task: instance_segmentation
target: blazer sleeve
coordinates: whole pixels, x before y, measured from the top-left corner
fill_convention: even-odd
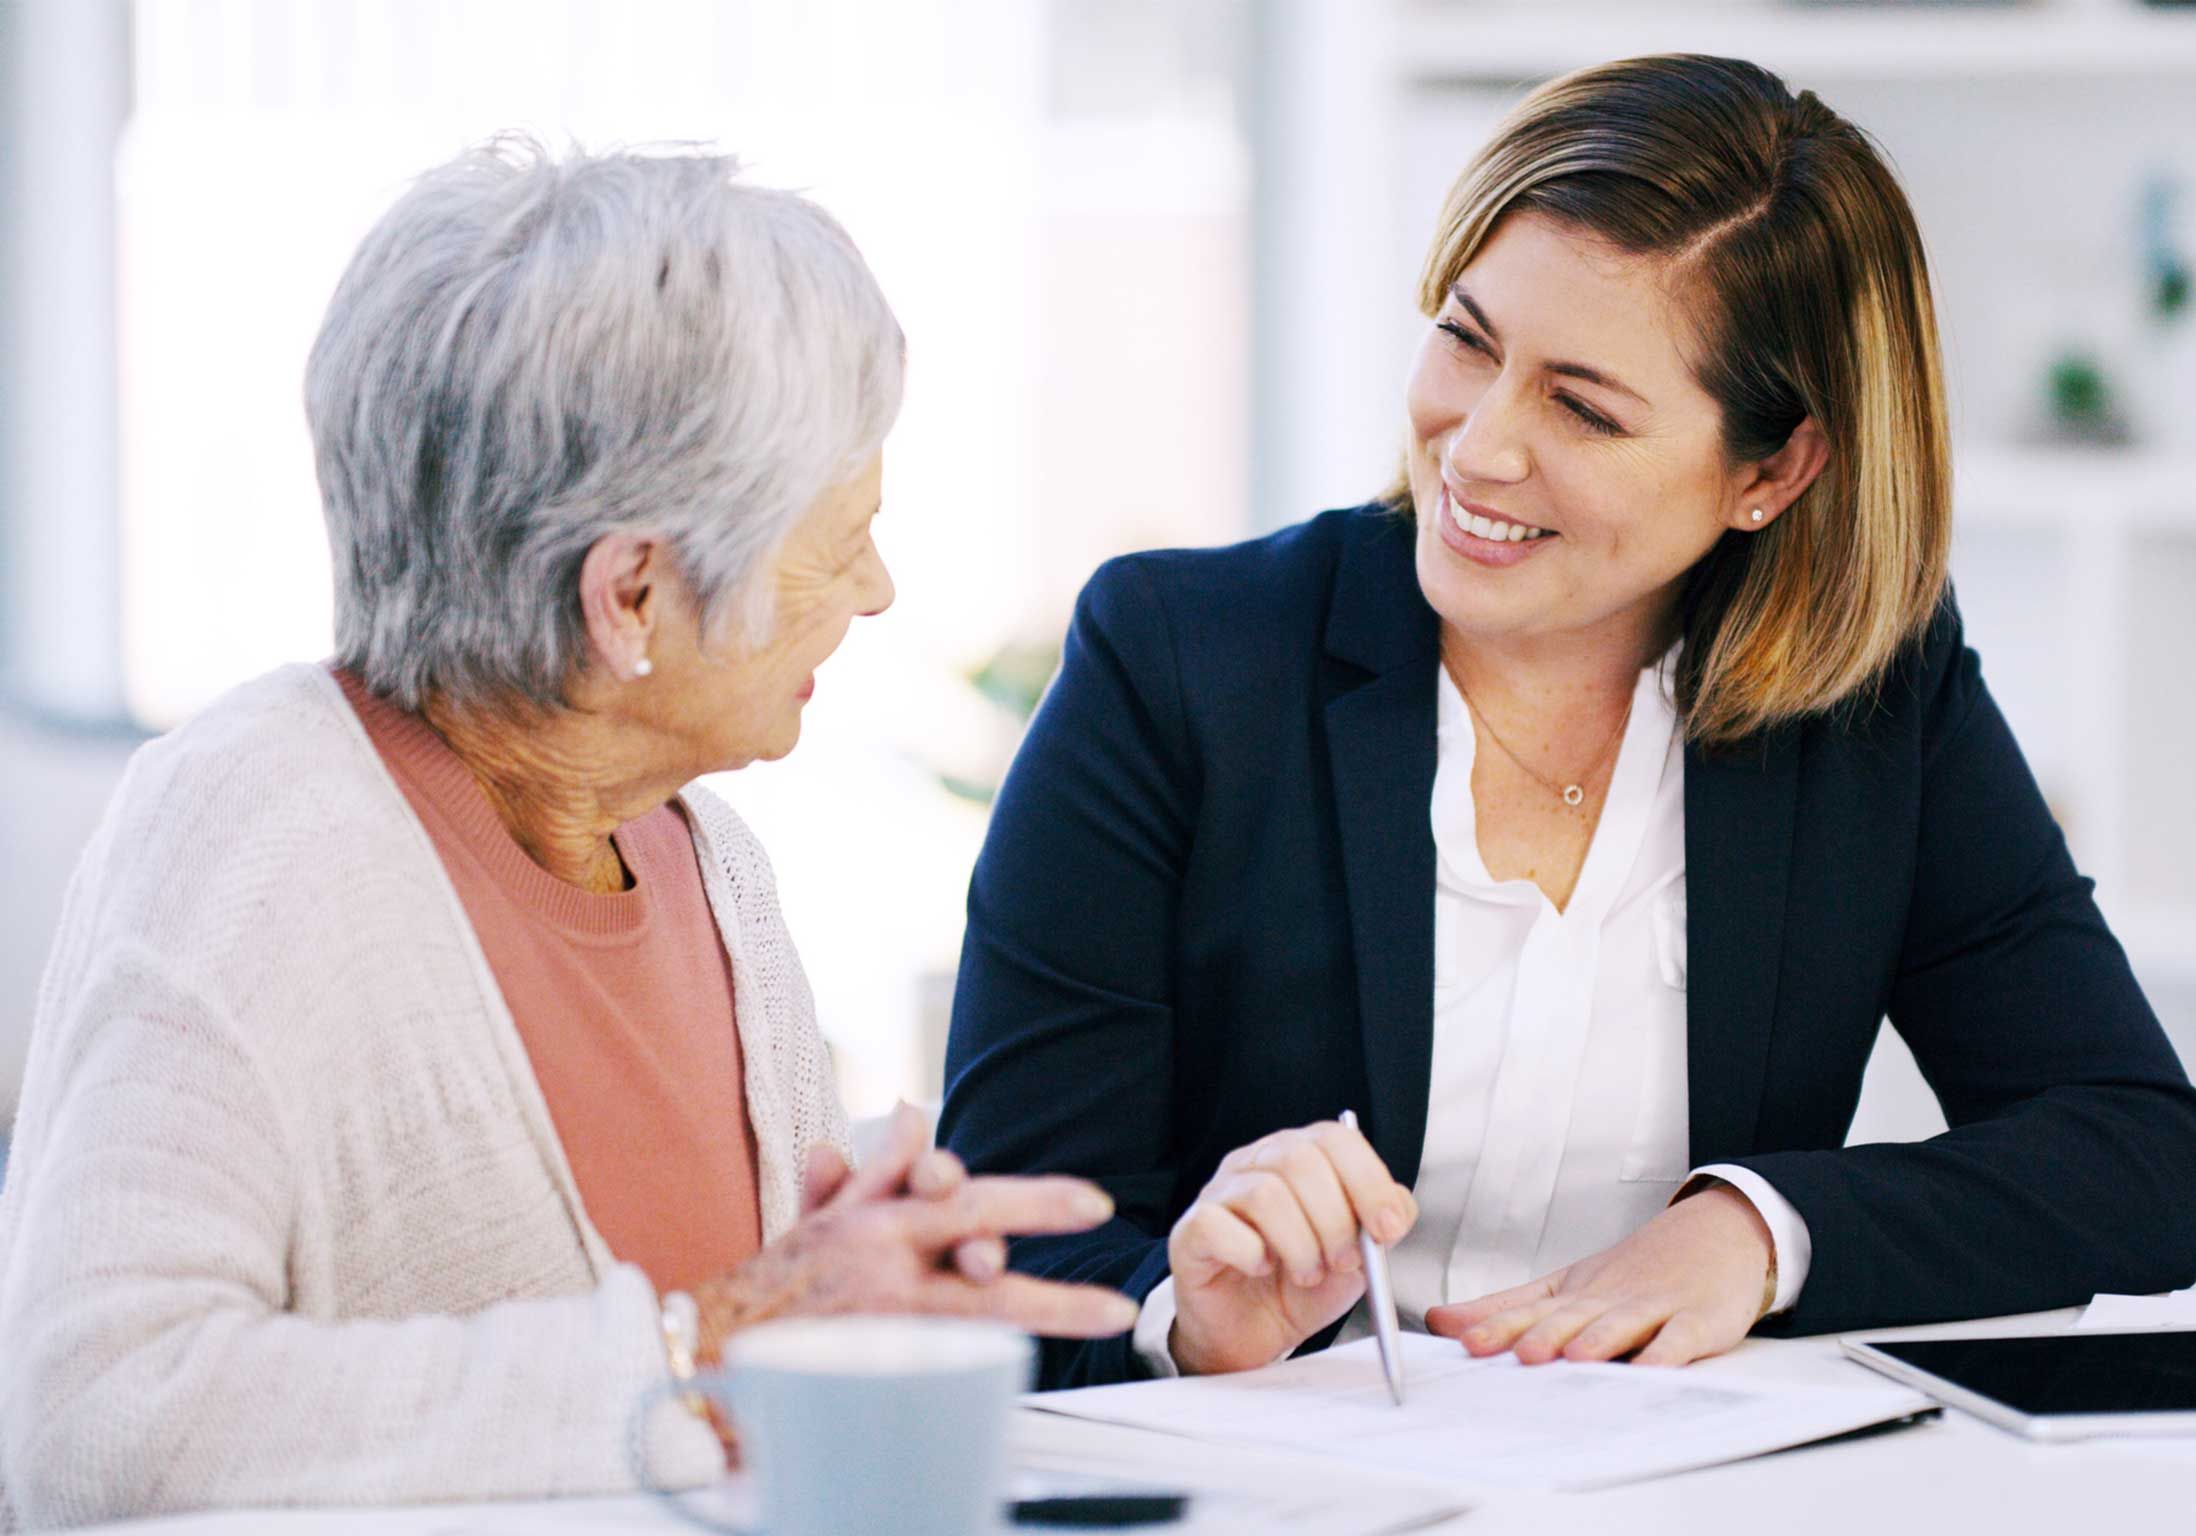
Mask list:
[[[1043,1277],[1110,1285],[1140,1302],[1167,1273],[1166,1238],[1176,1173],[1170,1133],[1175,1055],[1174,929],[1197,789],[1167,614],[1146,569],[1132,557],[1102,566],[1078,601],[1057,676],[1035,717],[998,797],[988,835],[973,874],[948,1050],[940,1139],[980,1174],[1074,1170],[1101,1183],[1117,1202],[1115,1218],[1090,1233],[1019,1240],[1011,1247],[1014,1268]],[[1039,1381],[1047,1388],[1113,1381],[1143,1374],[1127,1334],[1097,1341],[1044,1340]]]
[[[1925,649],[1918,856],[1908,919],[1888,1011],[1942,1105],[1950,1129],[1922,1143],[1776,1153],[1734,1160],[1766,1177],[1803,1215],[1813,1240],[1813,1266],[1797,1306],[1763,1331],[1810,1333],[2036,1310],[2082,1302],[2095,1292],[2145,1293],[2188,1285],[2196,1268],[2196,1095],[2067,849],[1947,604]]]

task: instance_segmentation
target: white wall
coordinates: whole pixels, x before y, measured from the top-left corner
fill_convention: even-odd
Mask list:
[[[0,402],[0,695],[47,713],[82,720],[112,720],[122,712],[118,627],[114,145],[125,108],[129,62],[126,0],[14,0],[0,15],[0,269]]]

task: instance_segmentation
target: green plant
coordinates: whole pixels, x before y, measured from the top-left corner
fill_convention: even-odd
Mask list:
[[[2051,364],[2048,375],[2049,408],[2053,421],[2066,430],[2085,435],[2098,435],[2109,429],[2111,396],[2102,370],[2094,358],[2081,352],[2064,353]]]
[[[1010,639],[964,676],[976,692],[1012,721],[1015,741],[1034,713],[1061,661],[1062,641],[1056,637]],[[1004,756],[996,763],[996,770],[981,778],[935,765],[932,770],[941,785],[955,797],[986,807],[994,800],[1006,766]]]

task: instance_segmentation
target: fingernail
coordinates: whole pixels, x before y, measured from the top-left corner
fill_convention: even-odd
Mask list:
[[[1469,1345],[1483,1346],[1491,1342],[1492,1336],[1487,1328],[1475,1325],[1463,1334],[1463,1341]]]
[[[1382,1213],[1378,1220],[1379,1236],[1382,1242],[1391,1244],[1398,1241],[1406,1234],[1409,1224],[1406,1214],[1399,1208],[1392,1208]]]
[[[1338,1270],[1346,1273],[1358,1271],[1361,1261],[1359,1255],[1353,1250],[1330,1258],[1328,1262],[1330,1270]]]
[[[1094,1225],[1110,1219],[1115,1209],[1113,1200],[1101,1191],[1089,1190],[1081,1193],[1076,1202],[1075,1211],[1080,1218]]]
[[[1317,1287],[1323,1282],[1324,1276],[1323,1271],[1315,1269],[1299,1273],[1294,1278],[1294,1282],[1299,1288],[1312,1289]]]

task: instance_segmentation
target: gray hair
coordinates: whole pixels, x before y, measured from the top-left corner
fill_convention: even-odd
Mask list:
[[[837,222],[801,195],[741,183],[734,158],[697,152],[552,156],[532,140],[503,136],[419,178],[369,232],[337,287],[307,364],[305,400],[333,559],[337,656],[375,692],[415,710],[429,693],[476,705],[516,695],[553,707],[589,652],[577,581],[587,550],[615,530],[663,537],[712,625],[736,608],[759,639],[770,626],[769,560],[818,494],[856,473],[877,451],[900,409],[903,346],[899,327],[862,258]]]

